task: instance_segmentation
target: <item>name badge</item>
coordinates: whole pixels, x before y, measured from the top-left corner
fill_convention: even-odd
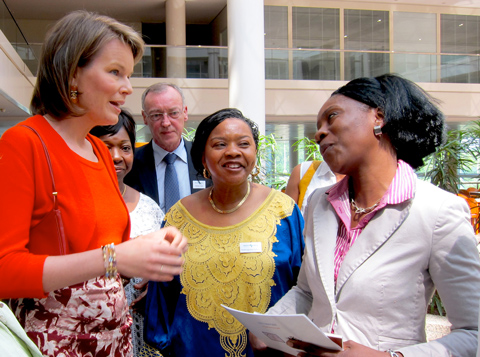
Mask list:
[[[240,253],[257,253],[262,252],[262,246],[261,242],[249,242],[247,243],[240,243]]]
[[[193,189],[202,189],[206,188],[206,181],[202,180],[201,181],[199,180],[194,180],[193,183]]]

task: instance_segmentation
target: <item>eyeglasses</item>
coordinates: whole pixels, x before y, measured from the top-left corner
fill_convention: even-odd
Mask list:
[[[182,112],[179,110],[172,110],[174,111],[166,112],[162,112],[152,113],[147,115],[150,120],[153,121],[157,121],[162,119],[166,116],[167,116],[172,119],[177,119],[181,116]]]

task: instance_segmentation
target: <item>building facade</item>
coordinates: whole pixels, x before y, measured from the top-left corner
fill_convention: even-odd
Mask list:
[[[374,76],[389,72],[397,73],[416,82],[439,100],[450,127],[478,119],[480,115],[480,0],[426,0],[421,2],[410,0],[371,1],[263,0],[266,134],[274,133],[278,141],[285,142],[285,171],[301,159],[290,147],[300,137],[313,137],[318,110],[331,93],[346,81],[363,76]],[[192,126],[212,112],[229,106],[229,42],[242,41],[253,24],[246,19],[244,33],[237,31],[234,37],[228,35],[228,2],[241,0],[140,0],[128,4],[111,0],[99,1],[82,1],[82,8],[107,14],[132,25],[143,34],[148,46],[142,62],[137,65],[132,83],[135,92],[127,99],[126,106],[142,124],[140,96],[146,87],[158,81],[172,81],[184,89]],[[76,5],[54,0],[39,2],[32,0],[5,0],[0,5],[0,64],[0,132],[27,116],[30,98],[35,79],[36,58],[42,40],[49,26],[66,12],[74,10]],[[149,140],[148,132],[140,129],[140,139]]]

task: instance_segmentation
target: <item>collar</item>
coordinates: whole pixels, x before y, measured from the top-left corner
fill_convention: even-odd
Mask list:
[[[398,204],[414,197],[416,175],[412,167],[402,160],[398,160],[396,173],[388,189],[380,201],[379,209],[387,204]],[[338,198],[347,193],[347,200],[348,198],[348,176],[339,182],[326,191],[328,195],[328,199],[330,202]]]
[[[318,177],[327,176],[335,176],[335,175],[331,170],[328,165],[324,160],[319,166],[317,170],[317,175]]]
[[[159,146],[152,139],[152,146],[155,160],[155,164],[157,168],[161,163],[162,163],[164,158],[169,152],[165,150]],[[185,163],[187,163],[187,154],[184,139],[182,138],[180,143],[178,146],[172,153],[174,153]]]

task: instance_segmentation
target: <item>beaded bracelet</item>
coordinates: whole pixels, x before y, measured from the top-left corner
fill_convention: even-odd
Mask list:
[[[105,276],[108,279],[113,279],[116,277],[117,273],[117,263],[116,258],[115,247],[114,243],[110,243],[110,244],[102,246],[103,257],[104,261],[104,266],[106,271]]]

